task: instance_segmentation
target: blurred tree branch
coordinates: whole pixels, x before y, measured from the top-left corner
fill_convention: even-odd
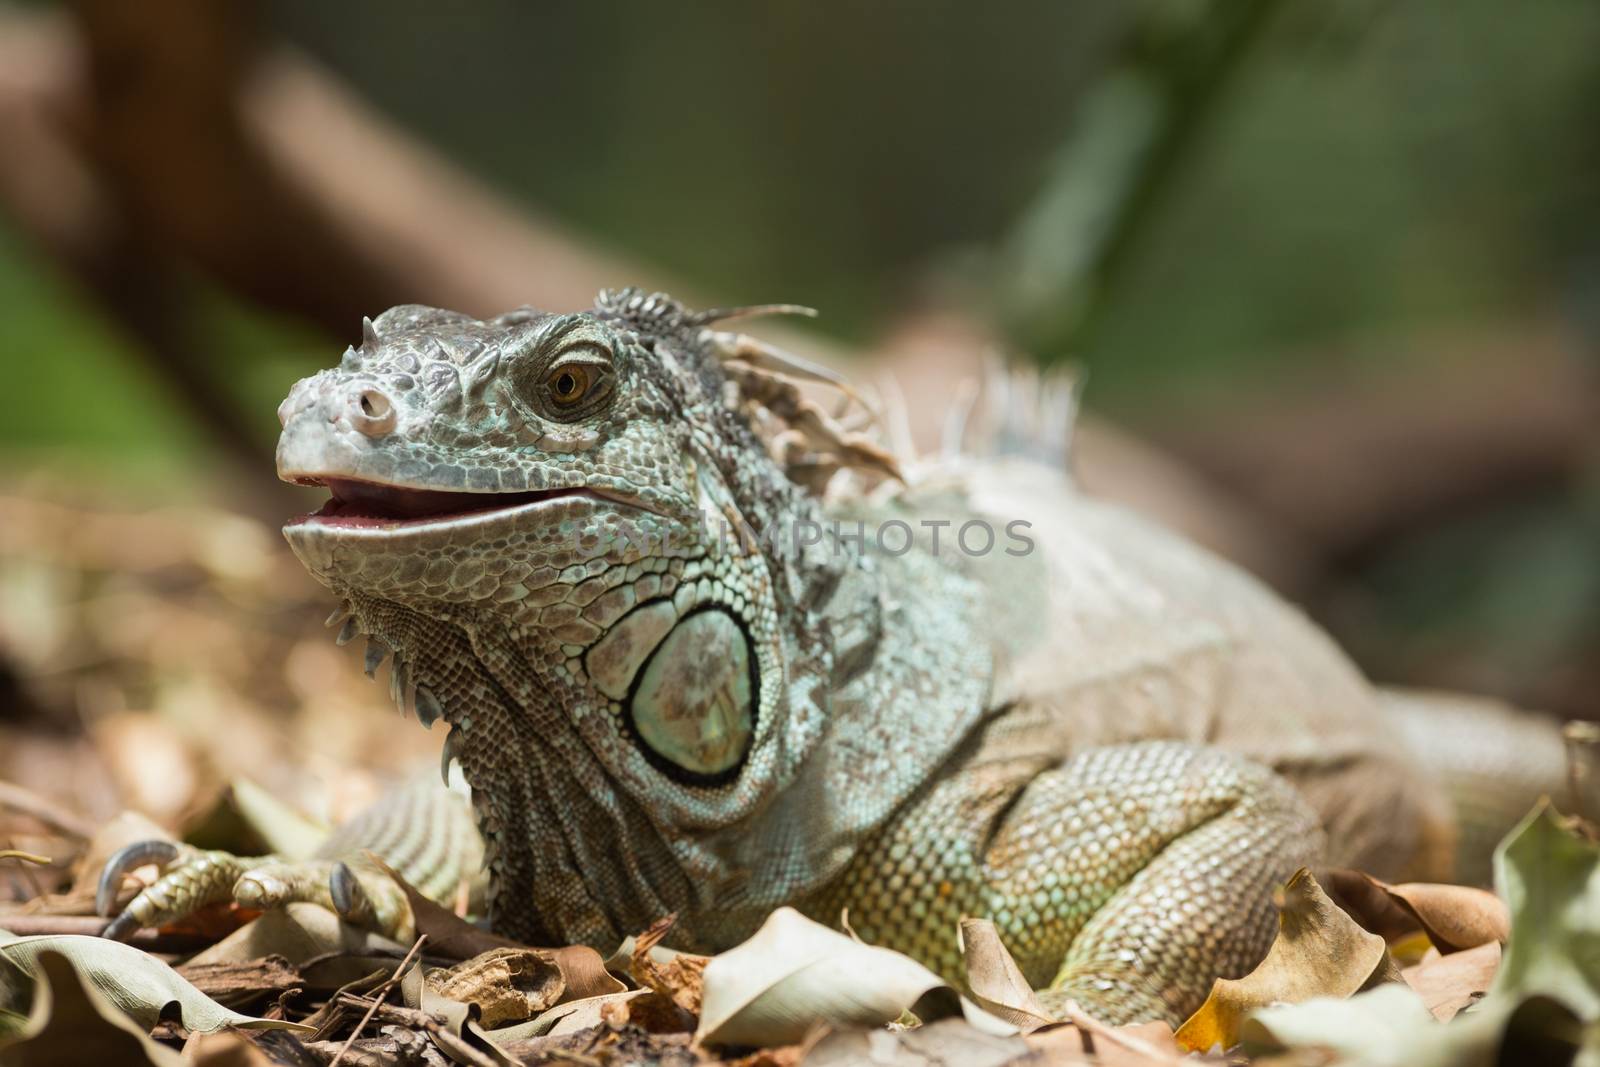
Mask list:
[[[1115,289],[1130,254],[1151,224],[1190,152],[1217,115],[1227,89],[1238,80],[1255,45],[1281,5],[1281,0],[1214,1],[1187,5],[1144,3],[1130,21],[1122,56],[1078,104],[1076,121],[1039,196],[1012,229],[1002,304],[1029,349],[1044,356],[1086,351],[1102,314],[1115,301]]]

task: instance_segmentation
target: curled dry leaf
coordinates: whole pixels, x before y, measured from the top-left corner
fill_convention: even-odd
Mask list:
[[[528,948],[495,948],[451,967],[430,969],[423,978],[427,986],[437,996],[478,1007],[481,1025],[491,1029],[524,1021],[556,1004],[565,990],[565,979],[548,953]]]
[[[568,1000],[549,1009],[527,1022],[493,1031],[489,1036],[497,1045],[504,1046],[542,1036],[568,1034],[603,1024],[608,1005],[627,1002],[640,998],[655,995],[648,989],[638,989],[606,994],[575,1000]]]
[[[1443,955],[1493,943],[1505,943],[1510,933],[1510,916],[1504,902],[1491,892],[1473,887],[1430,883],[1409,883],[1390,885],[1379,882],[1391,897],[1415,918],[1432,943]]]
[[[969,988],[973,997],[982,1008],[1015,1026],[1025,1034],[1055,1021],[1045,1009],[1001,940],[993,922],[987,919],[963,918],[960,925],[961,944]]]
[[[1431,956],[1402,972],[1403,978],[1421,997],[1432,1014],[1440,1020],[1449,1020],[1460,1011],[1483,997],[1491,986],[1501,960],[1502,950],[1499,942],[1490,942],[1471,949],[1446,955]]]
[[[427,935],[430,954],[447,958],[466,960],[496,948],[532,948],[482,929],[425,896],[390,866],[372,857],[400,885],[412,910],[418,935]],[[561,973],[565,986],[562,996],[564,1000],[575,1000],[624,991],[626,986],[606,970],[603,958],[593,949],[586,946],[568,946],[559,948],[538,950],[548,954]]]
[[[94,982],[86,981],[63,953],[50,949],[42,949],[34,961],[37,982],[31,1010],[17,1037],[0,1048],[0,1064],[4,1067],[55,1067],[60,1064],[91,1063],[126,1065],[130,1067],[182,1067],[182,1058],[173,1050],[158,1044],[95,988]]]
[[[1178,1044],[1189,1050],[1203,1051],[1218,1045],[1226,1049],[1237,1043],[1241,1021],[1253,1011],[1279,1002],[1298,1003],[1317,997],[1343,998],[1383,982],[1401,982],[1399,971],[1389,955],[1383,938],[1367,932],[1330,900],[1307,869],[1301,868],[1281,890],[1279,932],[1265,960],[1247,976],[1238,980],[1218,979],[1204,1003],[1177,1031]]]
[[[1493,893],[1474,887],[1432,883],[1390,884],[1359,871],[1340,868],[1319,872],[1328,879],[1326,889],[1334,901],[1367,929],[1394,942],[1419,929],[1443,955],[1493,942],[1504,942],[1509,934],[1510,920],[1505,904]]]
[[[909,1009],[924,1022],[965,1013],[971,1023],[995,1033],[1013,1033],[1015,1028],[967,1003],[933,972],[898,952],[859,943],[807,918],[792,908],[779,908],[746,942],[712,959],[704,971],[703,1006],[696,1040],[701,1044],[767,1046],[794,1044],[818,1023],[836,1027],[877,1026],[893,1021]]]
[[[87,985],[147,1030],[163,1017],[176,1018],[189,1031],[212,1032],[226,1027],[304,1029],[300,1024],[250,1017],[226,1008],[202,993],[166,963],[136,948],[103,938],[70,935],[15,937],[0,930],[0,994],[13,999],[25,996],[40,972],[42,955],[53,954],[65,959]],[[0,1006],[19,1011],[19,1005],[10,1001]]]
[[[703,974],[710,957],[685,953],[674,953],[669,960],[661,961],[655,958],[654,950],[672,926],[676,916],[670,915],[658,921],[635,939],[630,960],[630,972],[639,983],[664,997],[692,1016],[699,1016],[702,1008]]]

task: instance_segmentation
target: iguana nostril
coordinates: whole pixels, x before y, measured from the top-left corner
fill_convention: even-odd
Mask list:
[[[393,403],[386,394],[376,388],[366,387],[355,393],[351,421],[359,431],[370,436],[378,436],[393,431],[396,425],[396,416]]]

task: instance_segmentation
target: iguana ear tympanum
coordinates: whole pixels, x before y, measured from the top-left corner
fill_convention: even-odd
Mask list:
[[[780,904],[835,923],[845,907],[856,932],[958,978],[957,918],[987,915],[1047,1004],[1071,997],[1105,1020],[1182,1019],[1221,975],[1238,976],[1259,961],[1276,929],[1270,890],[1299,866],[1323,859],[1395,877],[1445,874],[1455,833],[1446,787],[1498,782],[1518,798],[1558,775],[1560,752],[1554,729],[1480,709],[1436,733],[1426,699],[1381,695],[1311,623],[1243,573],[1150,524],[1077,492],[1061,469],[1065,409],[1013,389],[984,441],[934,461],[896,455],[806,394],[834,378],[664,298],[623,290],[574,315],[520,310],[488,320],[412,305],[384,312],[337,367],[298,383],[280,408],[279,476],[332,491],[329,504],[284,531],[305,566],[342,601],[343,638],[367,635],[369,672],[390,656],[395,698],[449,727],[445,759],[460,761],[483,845],[452,793],[409,790],[341,830],[311,862],[138,848],[108,866],[103,908],[111,911],[123,869],[155,855],[169,866],[112,924],[117,935],[218,899],[316,899],[392,932],[407,913],[359,848],[372,846],[432,895],[448,897],[480,856],[487,862],[487,916],[496,929],[533,943],[613,945],[673,911],[678,946],[711,953],[745,939]]]

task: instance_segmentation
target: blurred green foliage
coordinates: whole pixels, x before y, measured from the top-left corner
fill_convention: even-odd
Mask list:
[[[1565,320],[1594,352],[1600,324],[1600,5],[1586,0],[1324,0],[1016,0],[999,6],[930,0],[533,4],[505,0],[446,6],[417,0],[263,0],[264,27],[318,57],[368,100],[519,203],[720,303],[790,300],[822,308],[819,328],[864,344],[905,308],[952,302],[997,321],[1017,346],[1047,360],[1070,357],[1089,367],[1089,401],[1134,423],[1209,396],[1270,398],[1274,386],[1308,371],[1366,373],[1434,346],[1409,341],[1492,326],[1499,337]],[[1361,658],[1392,676],[1463,649],[1493,649],[1495,669],[1539,675],[1600,634],[1600,497],[1561,491],[1398,545],[1370,564],[1339,612]],[[110,327],[0,220],[0,351],[13,374],[0,394],[0,469],[26,470],[41,453],[73,456],[99,478],[167,476],[193,468],[210,447]],[[253,412],[251,432],[270,444],[276,403],[292,379],[329,362],[341,345],[237,304],[192,278],[193,295],[217,341],[218,380]],[[1463,355],[1427,351],[1441,373]]]
[[[379,106],[516,199],[723,302],[789,299],[823,308],[822,329],[863,341],[899,308],[933,294],[993,310],[1041,359],[1070,355],[1091,367],[1091,402],[1130,413],[1177,390],[1232,391],[1240,382],[1298,372],[1295,355],[1315,348],[1321,361],[1393,358],[1394,346],[1368,342],[1416,329],[1512,319],[1566,303],[1593,308],[1600,270],[1600,4],[1545,0],[1508,9],[1496,0],[1359,0],[1277,5],[1140,211],[1142,216],[1088,336],[1052,324],[1050,312],[1072,302],[1074,278],[1050,275],[1051,252],[1086,240],[1048,210],[1061,183],[1083,183],[1083,144],[1108,88],[1163,72],[1151,36],[1201,37],[1226,8],[1203,0],[1020,2],[985,8],[953,1],[820,2],[538,5],[496,0],[463,7],[385,0],[274,0],[263,11],[268,26],[321,58]],[[0,228],[1,344],[33,367],[38,385],[0,397],[0,447],[61,444],[131,456],[170,455],[194,443],[93,315]],[[332,348],[205,294],[223,324],[225,377],[268,414],[289,378],[323,361]]]

